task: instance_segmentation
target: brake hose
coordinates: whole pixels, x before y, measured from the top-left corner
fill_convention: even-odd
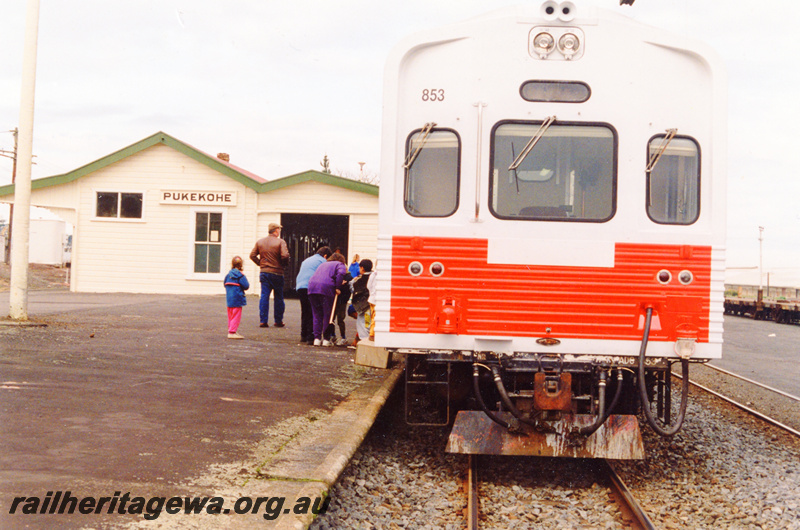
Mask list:
[[[479,368],[480,364],[476,363],[473,363],[473,390],[476,400],[483,411],[491,420],[509,430],[515,430],[515,426],[501,419],[490,410],[488,408],[482,398],[480,390],[479,377]]]
[[[503,403],[515,418],[521,422],[537,428],[541,426],[536,421],[524,417],[520,411],[514,406],[503,384],[499,368],[492,366],[491,370],[496,387]]]
[[[602,414],[598,415],[594,424],[582,427],[578,430],[579,434],[587,437],[590,436],[602,426],[611,414],[618,402],[621,395],[621,391],[623,384],[623,374],[622,369],[617,369],[617,385],[614,396],[610,405],[606,407]],[[599,399],[602,401],[604,396]]]
[[[650,330],[653,309],[649,306],[646,311],[646,318],[642,342],[639,354],[638,379],[638,383],[642,407],[646,416],[648,423],[655,432],[662,436],[671,436],[678,432],[682,426],[688,402],[689,386],[689,364],[687,359],[681,359],[682,375],[682,387],[681,400],[678,417],[675,423],[668,428],[661,427],[650,409],[650,402],[647,393],[645,381],[645,356]]]

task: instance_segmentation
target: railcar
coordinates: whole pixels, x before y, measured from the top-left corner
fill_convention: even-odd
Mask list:
[[[457,24],[425,31],[405,39],[392,51],[385,71],[377,274],[376,345],[406,354],[406,421],[416,424],[453,425],[448,450],[459,452],[624,458],[642,458],[640,416],[660,435],[674,435],[684,419],[688,379],[673,392],[672,365],[679,362],[685,377],[691,364],[721,357],[724,290],[726,98],[723,65],[709,45],[641,24],[616,12],[567,2],[548,1],[494,12]]]

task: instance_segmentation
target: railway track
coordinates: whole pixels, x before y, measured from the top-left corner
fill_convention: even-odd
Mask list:
[[[690,416],[678,440],[665,440],[644,429],[648,453],[647,463],[614,461],[614,467],[644,506],[653,523],[661,528],[704,528],[727,527],[797,528],[800,516],[796,493],[800,488],[800,444],[765,424],[761,430],[752,426],[764,423],[725,405],[721,411],[707,405],[717,397],[695,391],[699,399],[690,400]],[[381,528],[465,528],[468,522],[464,455],[442,454],[449,431],[445,429],[415,428],[404,424],[403,396],[396,395],[387,404],[379,420],[331,493],[331,508],[311,526],[315,530],[370,527]],[[482,456],[475,463],[473,475],[477,480],[472,512],[483,528],[644,528],[622,514],[623,506],[609,490],[614,485],[600,476],[602,461],[584,460]]]
[[[613,464],[604,459],[595,461],[598,475],[604,475],[597,479],[608,485],[627,525],[633,528],[644,529],[656,528],[654,524],[638,503],[614,468]],[[465,474],[464,489],[468,497],[465,517],[467,521],[467,528],[476,529],[480,527],[480,518],[479,479],[481,472],[479,462],[481,457],[469,456],[469,471]],[[777,427],[795,436],[800,437],[800,431],[731,397],[690,379],[690,384],[717,398],[729,403],[755,417],[769,424]],[[731,377],[792,402],[800,404],[800,397],[798,397],[712,365],[704,365],[708,368],[727,377]],[[672,374],[679,378],[680,374]]]
[[[717,391],[690,378],[690,384],[762,420],[787,432],[795,436],[800,437],[800,430],[794,428],[735,399],[721,392]],[[771,392],[793,402],[800,404],[800,398],[791,394],[782,391],[712,365],[706,363],[706,367],[717,372],[725,375],[740,380],[764,390]],[[673,376],[680,378],[679,374],[673,373]]]
[[[624,518],[631,528],[643,530],[651,530],[657,528],[642,508],[614,468],[612,463],[604,459],[598,459],[594,461],[599,479],[610,487],[612,495],[616,501]],[[465,475],[464,488],[467,498],[467,508],[466,512],[467,528],[471,530],[476,530],[480,527],[479,470],[480,455],[468,455],[468,469]]]

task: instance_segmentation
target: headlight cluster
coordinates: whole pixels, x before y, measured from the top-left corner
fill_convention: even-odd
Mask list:
[[[539,27],[532,30],[530,40],[530,54],[541,59],[546,59],[553,51],[558,50],[561,59],[570,60],[578,57],[583,51],[583,32],[578,28],[560,27],[556,25],[545,27]],[[559,3],[552,0],[548,0],[542,4],[540,11],[541,17],[548,22],[570,22],[576,17],[576,6],[570,1]]]
[[[424,266],[418,261],[414,261],[409,264],[408,269],[410,275],[415,276],[421,276],[424,270]],[[429,271],[432,276],[437,277],[444,275],[444,265],[440,262],[437,261],[432,263],[429,268]]]
[[[670,271],[666,269],[662,269],[656,274],[656,278],[658,282],[664,285],[669,284],[672,280],[673,277]],[[694,279],[693,273],[688,270],[683,270],[679,272],[677,277],[679,282],[683,285],[688,285],[692,283]]]
[[[582,50],[581,38],[577,35],[575,31],[565,27],[565,30],[557,31],[546,30],[538,32],[532,39],[532,53],[542,59],[547,58],[556,48],[565,60],[570,60],[576,57]],[[557,40],[555,35],[552,34],[558,31],[559,34]]]

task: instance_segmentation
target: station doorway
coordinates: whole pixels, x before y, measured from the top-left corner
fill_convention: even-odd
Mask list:
[[[292,297],[296,296],[295,285],[295,279],[301,263],[308,257],[314,254],[320,246],[327,245],[333,250],[339,248],[347,260],[348,259],[349,215],[311,214],[281,214],[281,223],[283,227],[281,237],[286,241],[290,255],[290,261],[284,272],[284,291],[286,296]]]

